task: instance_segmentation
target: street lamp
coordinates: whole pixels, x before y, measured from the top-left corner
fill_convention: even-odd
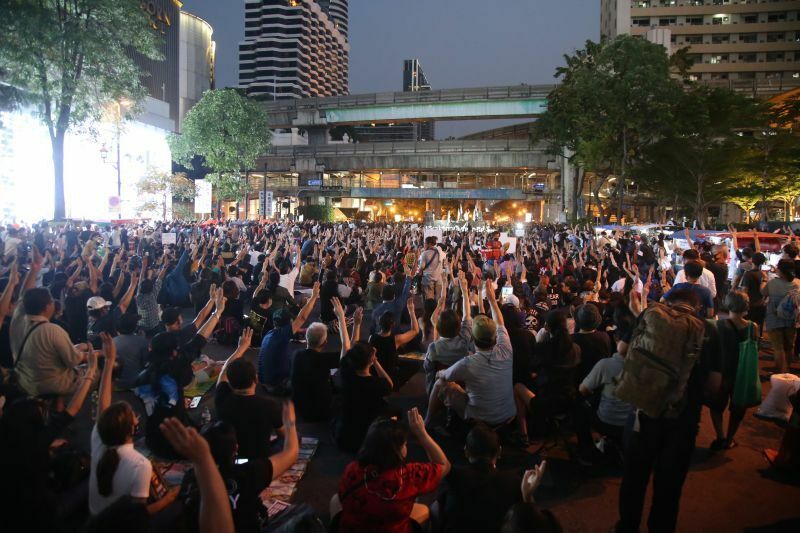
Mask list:
[[[132,103],[124,98],[114,102],[114,107],[116,108],[115,125],[116,147],[116,164],[111,163],[117,172],[117,199],[119,208],[118,215],[118,219],[121,219],[121,133],[122,111],[123,107],[129,107]],[[101,157],[104,163],[107,162],[109,150],[104,143],[100,150]]]

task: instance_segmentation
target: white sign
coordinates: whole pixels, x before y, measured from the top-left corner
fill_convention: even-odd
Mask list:
[[[172,232],[173,233],[163,233],[162,235],[161,242],[162,240],[162,245],[171,245],[169,244],[175,245],[177,242],[176,237],[176,233]]]
[[[439,228],[424,228],[424,238],[428,239],[427,238],[432,236],[437,237],[437,242],[441,242],[443,239],[443,231]]]
[[[515,236],[518,237],[524,237],[525,235],[525,230],[523,229],[516,229],[515,232]]]
[[[517,237],[502,237],[502,233],[499,240],[505,249],[505,245],[508,244],[508,248],[504,253],[513,254],[516,252],[517,241]]]
[[[265,218],[273,218],[273,191],[264,191],[264,200],[265,204],[263,210]]]
[[[198,214],[213,213],[212,202],[212,184],[206,180],[195,180],[195,199],[194,212]]]
[[[499,239],[502,243],[503,240],[508,238],[508,233],[506,232],[501,232],[499,238]]]

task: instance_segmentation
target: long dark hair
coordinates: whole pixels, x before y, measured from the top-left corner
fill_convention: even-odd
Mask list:
[[[550,334],[552,346],[557,352],[553,355],[566,356],[573,347],[573,341],[569,333],[566,314],[559,311],[552,311],[546,316],[545,323]]]
[[[133,410],[127,402],[117,402],[108,407],[97,419],[97,431],[106,449],[97,464],[96,473],[99,493],[103,496],[109,496],[113,490],[113,478],[119,464],[119,455],[116,448],[126,443],[128,439],[132,436],[135,424]]]
[[[361,466],[374,468],[378,473],[400,467],[405,463],[405,459],[401,454],[401,450],[408,437],[408,430],[404,424],[395,419],[385,418],[378,418],[370,426],[357,456],[357,460]]]

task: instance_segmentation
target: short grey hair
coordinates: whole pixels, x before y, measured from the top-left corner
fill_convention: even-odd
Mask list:
[[[309,348],[318,348],[324,345],[327,340],[327,327],[325,324],[318,322],[314,322],[307,327],[306,334],[306,341]]]

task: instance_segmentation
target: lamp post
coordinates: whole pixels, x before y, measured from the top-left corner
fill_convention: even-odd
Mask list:
[[[128,107],[131,103],[123,99],[113,103],[116,109],[115,120],[116,154],[116,164],[112,163],[112,166],[116,169],[117,175],[117,185],[118,215],[118,219],[121,219],[121,133],[122,107]],[[102,161],[107,163],[108,154],[109,150],[104,143],[100,150]]]

